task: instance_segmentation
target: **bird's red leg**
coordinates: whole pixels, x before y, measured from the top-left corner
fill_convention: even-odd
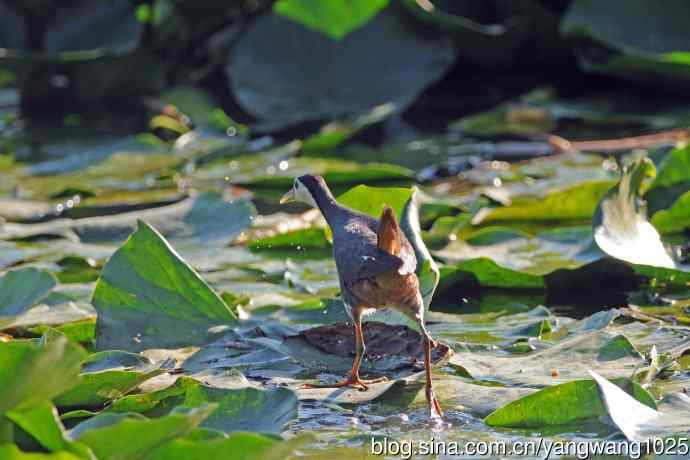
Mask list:
[[[364,380],[359,378],[359,368],[365,352],[365,346],[363,333],[361,323],[361,319],[355,322],[356,355],[355,364],[353,364],[353,368],[350,374],[352,376],[356,376],[357,381],[365,385],[382,382],[388,380],[385,376],[380,378]]]
[[[437,416],[442,419],[443,417],[443,412],[433,390],[432,374],[431,369],[431,358],[432,340],[426,331],[423,330],[424,361],[426,376],[426,388],[425,386],[426,399],[428,404],[430,416]]]
[[[339,382],[332,384],[304,384],[302,388],[337,388],[349,386],[357,387],[360,391],[364,391],[368,390],[368,384],[381,382],[387,380],[385,377],[371,380],[364,380],[359,377],[359,370],[365,351],[365,347],[361,322],[361,316],[353,308],[356,351],[355,357],[352,368],[347,378]]]

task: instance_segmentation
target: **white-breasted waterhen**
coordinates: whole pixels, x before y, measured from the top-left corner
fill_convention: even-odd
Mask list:
[[[433,392],[431,366],[431,349],[435,344],[424,326],[424,306],[415,269],[417,265],[414,249],[401,229],[391,208],[386,207],[378,220],[339,204],[321,176],[304,175],[294,180],[293,188],[281,198],[280,203],[298,201],[318,208],[325,218],[333,233],[333,252],[339,277],[342,298],[353,321],[355,334],[356,354],[352,368],[347,378],[335,384],[306,384],[305,388],[325,388],[351,386],[367,391],[367,385],[386,379],[364,380],[359,377],[359,370],[365,349],[362,327],[362,316],[381,308],[393,308],[406,315],[419,325],[423,343],[426,378],[426,396],[431,416],[442,417],[441,407]]]

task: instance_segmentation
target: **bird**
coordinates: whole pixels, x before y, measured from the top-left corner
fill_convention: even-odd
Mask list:
[[[334,197],[327,184],[321,176],[306,174],[294,179],[292,188],[281,197],[280,203],[300,202],[319,209],[331,229],[333,242],[333,252],[343,301],[354,326],[355,340],[355,358],[351,369],[346,378],[334,384],[305,384],[303,388],[327,388],[354,387],[366,392],[369,385],[386,379],[365,380],[360,377],[359,370],[365,351],[365,346],[362,328],[362,317],[378,310],[388,308],[399,311],[416,323],[421,334],[426,378],[425,393],[430,417],[443,419],[443,411],[434,393],[431,366],[431,350],[437,345],[425,327],[424,314],[424,303],[420,289],[420,282],[416,273],[417,261],[414,249],[401,229],[393,210],[385,205],[379,220],[340,204]]]

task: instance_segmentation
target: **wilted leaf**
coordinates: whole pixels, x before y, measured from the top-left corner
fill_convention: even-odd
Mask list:
[[[413,362],[416,358],[423,357],[423,346],[421,336],[417,332],[402,326],[392,326],[378,322],[368,322],[363,325],[364,340],[367,345],[367,350],[365,357],[373,361],[398,358]],[[338,323],[337,324],[313,327],[302,332],[301,336],[305,338],[310,344],[325,353],[343,357],[354,357],[355,346],[354,329],[350,323]],[[434,362],[441,360],[449,351],[446,345],[440,344],[432,353],[432,358]]]
[[[364,378],[386,376],[388,381],[372,384],[371,393],[365,394],[354,388],[332,389],[298,390],[301,399],[324,399],[345,403],[363,403],[379,397],[384,393],[403,384],[400,379],[410,377],[423,369],[422,358],[422,341],[419,333],[404,326],[368,321],[363,323],[363,328],[367,350],[360,371]],[[349,323],[337,323],[332,325],[320,326],[306,330],[299,336],[287,338],[276,347],[313,373],[327,371],[334,380],[344,375],[351,369],[354,357],[354,330]],[[440,342],[439,346],[432,350],[432,362],[437,364],[446,360],[451,353],[450,347]]]
[[[640,204],[643,181],[648,176],[654,176],[655,170],[653,163],[647,159],[642,159],[623,169],[622,175],[618,185],[607,192],[597,207],[597,211],[593,218],[592,223],[594,239],[599,247],[611,257],[631,263],[667,268],[675,268],[675,264],[666,251],[656,229],[647,221],[644,207]]]
[[[589,372],[595,380],[600,392],[602,401],[608,413],[613,421],[629,440],[641,442],[651,438],[657,438],[670,436],[675,433],[686,433],[690,428],[690,412],[686,411],[660,412],[641,403],[594,371]]]

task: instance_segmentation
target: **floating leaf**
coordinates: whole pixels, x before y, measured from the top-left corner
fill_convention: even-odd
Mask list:
[[[388,181],[409,182],[413,172],[406,168],[392,164],[380,163],[372,163],[362,164],[336,159],[313,159],[305,157],[296,159],[290,162],[289,169],[282,171],[276,171],[273,175],[253,177],[245,181],[240,179],[235,182],[263,188],[267,187],[285,189],[290,188],[293,184],[294,178],[304,174],[315,174],[322,175],[326,181],[332,188],[362,182],[384,182]]]
[[[419,212],[419,193],[416,187],[412,189],[412,195],[407,201],[404,206],[400,221],[400,225],[401,229],[413,247],[417,261],[417,266],[416,273],[419,279],[420,285],[420,293],[423,299],[425,310],[429,309],[432,299],[440,280],[440,270],[429,251],[422,237]]]
[[[248,431],[280,433],[285,424],[297,416],[297,398],[293,392],[285,388],[277,388],[266,390],[251,388],[224,389],[205,385],[189,377],[180,377],[173,386],[153,393],[127,396],[114,402],[110,410],[120,412],[126,411],[139,412],[146,412],[156,409],[158,413],[162,410],[180,405],[194,407],[204,404],[213,403],[218,405],[218,409],[203,422],[200,426],[226,432],[237,431]]]
[[[687,185],[690,184],[690,145],[686,145],[674,149],[666,155],[659,165],[657,175],[651,188],[650,193],[655,189],[660,188],[666,188],[681,184]]]
[[[64,428],[60,420],[56,409],[48,400],[29,408],[22,410],[14,410],[7,413],[6,417],[31,436],[44,448],[51,452],[66,451],[73,453],[81,458],[88,459],[92,459],[92,454],[87,447],[66,439]]]
[[[378,106],[363,114],[352,117],[348,120],[344,121],[328,123],[321,128],[319,132],[303,140],[301,145],[300,154],[310,156],[329,156],[333,155],[335,150],[357,134],[362,130],[377,123],[381,122],[390,116],[396,110],[393,104],[388,103]]]
[[[0,458],[7,460],[83,460],[84,457],[75,455],[75,454],[68,452],[43,453],[29,453],[22,451],[14,444],[0,444]]]
[[[58,279],[61,283],[81,283],[95,281],[98,276],[99,270],[94,260],[90,258],[85,258],[77,256],[66,256],[57,262],[61,269],[56,275]]]
[[[254,433],[239,432],[233,433],[226,437],[215,432],[200,429],[196,429],[184,437],[178,438],[154,451],[148,459],[153,460],[205,460],[213,458],[230,458],[238,460],[250,460],[254,459],[279,460],[283,458],[281,449],[290,449],[290,447],[282,445],[288,443],[279,441],[273,437]],[[279,454],[274,457],[273,452]]]
[[[44,223],[30,224],[6,224],[0,228],[0,238],[9,238],[16,239],[47,235],[65,237],[73,240],[77,239],[87,243],[99,243],[123,241],[136,229],[138,220],[144,220],[154,225],[168,238],[180,243],[226,244],[249,225],[255,213],[253,205],[246,200],[225,201],[220,193],[208,192],[193,195],[182,201],[166,206],[118,214],[78,219],[58,219]]]
[[[454,265],[448,265],[441,268],[441,279],[439,287],[439,291],[445,291],[456,285],[478,286],[511,289],[544,289],[546,285],[543,276],[521,272],[500,266],[490,259],[486,258],[480,258],[461,261]]]
[[[295,230],[273,236],[258,239],[251,242],[249,246],[252,250],[292,249],[298,251],[302,249],[316,249],[321,250],[331,248],[323,228],[308,228]]]
[[[644,361],[640,356],[626,355],[614,360],[600,360],[600,350],[617,335],[605,330],[596,330],[577,334],[566,338],[545,349],[525,355],[515,356],[497,355],[493,353],[473,353],[465,351],[457,351],[450,359],[450,363],[460,366],[476,379],[490,379],[512,384],[534,385],[538,386],[551,385],[587,378],[589,369],[595,369],[599,372],[608,376],[615,377],[622,375],[631,375]]]
[[[670,288],[683,288],[690,278],[688,272],[675,269],[628,263],[607,257],[594,243],[589,229],[582,227],[571,227],[545,232],[529,238],[516,236],[493,244],[470,245],[461,240],[452,241],[443,249],[433,253],[448,263],[441,270],[440,292],[447,296],[460,289],[495,288],[526,289],[546,289],[551,292],[572,290],[574,286],[591,287],[596,286],[599,291],[629,290],[647,282]]]
[[[70,343],[65,336],[57,335],[53,337],[44,336],[40,341],[21,341],[17,340],[6,343],[0,342],[0,360],[3,364],[0,368],[0,414],[12,409],[21,409],[30,407],[54,398],[72,387],[79,382],[79,374],[81,362],[85,356],[82,349]],[[31,386],[25,383],[31,381]]]
[[[98,406],[127,394],[137,388],[142,382],[163,372],[163,370],[141,355],[114,350],[96,353],[90,356],[85,362],[82,370],[80,382],[74,387],[55,399],[55,404],[60,407],[87,406]]]
[[[690,192],[686,192],[675,201],[670,208],[659,211],[653,215],[651,222],[656,229],[663,233],[680,233],[690,228]]]
[[[311,0],[280,0],[273,5],[273,11],[281,15],[296,21],[311,29],[318,31],[338,41],[355,29],[360,27],[388,5],[389,0],[332,0],[328,2],[322,2]]]
[[[377,105],[393,103],[397,111],[404,110],[425,87],[440,77],[453,62],[453,54],[449,42],[442,36],[422,33],[406,22],[400,19],[394,9],[386,9],[367,24],[338,42],[273,13],[256,18],[233,49],[227,69],[235,96],[242,107],[258,119],[267,121],[271,128],[282,127],[305,121],[337,119],[350,114],[362,113]],[[272,75],[282,75],[277,81]],[[379,0],[370,5],[381,5]]]
[[[25,311],[34,305],[47,294],[56,285],[56,281],[55,277],[46,271],[33,268],[25,268],[25,269],[10,271],[0,277],[0,316],[8,316],[17,315]]]
[[[464,241],[473,245],[488,245],[505,242],[519,238],[525,238],[530,236],[527,233],[507,227],[497,226],[489,226],[477,230],[464,237]]]
[[[246,126],[236,123],[224,114],[208,93],[198,87],[184,86],[169,88],[159,96],[163,102],[174,105],[181,113],[190,117],[192,122],[196,125],[223,131],[225,133],[228,128],[233,127],[239,135],[245,135],[249,132]],[[221,114],[225,115],[223,120]]]
[[[142,460],[162,445],[189,432],[197,426],[215,410],[215,405],[205,405],[195,408],[177,408],[168,415],[154,419],[149,419],[138,414],[102,414],[81,423],[68,432],[69,438],[90,446],[99,460]]]
[[[596,383],[592,380],[577,380],[557,385],[551,386],[506,405],[495,411],[485,418],[485,423],[491,426],[497,426],[521,428],[535,428],[567,424],[600,417],[607,415],[606,410],[599,396]],[[634,394],[649,406],[655,408],[654,399],[641,387],[637,384],[624,379],[617,379],[616,384]]]
[[[524,42],[529,39],[531,30],[530,23],[525,19],[529,16],[530,20],[545,21],[543,14],[537,14],[532,2],[525,2],[513,10],[511,5],[507,8],[500,7],[490,13],[483,11],[483,5],[466,6],[468,2],[459,2],[438,0],[430,1],[404,0],[402,3],[410,12],[423,21],[434,26],[442,32],[449,33],[454,37],[459,53],[488,65],[509,61]],[[553,26],[542,22],[539,26],[540,32],[554,28]],[[488,24],[483,23],[484,18],[490,15],[493,20]],[[476,14],[481,19],[475,19],[472,13]],[[555,23],[555,17],[550,20]]]
[[[108,0],[82,1],[54,4],[23,2],[16,5],[25,14],[9,29],[20,36],[5,42],[6,37],[0,35],[0,48],[10,48],[2,54],[3,67],[10,67],[22,75],[25,92],[23,96],[30,112],[42,112],[41,103],[67,98],[87,106],[94,106],[106,99],[138,95],[145,91],[155,90],[161,83],[163,66],[158,63],[153,71],[144,72],[140,66],[155,61],[156,57],[150,52],[137,48],[143,38],[145,30],[144,25],[138,21],[131,3],[126,0]],[[35,74],[41,70],[51,72],[62,72],[61,87],[57,88],[44,76]],[[14,16],[2,13],[0,29],[5,29]],[[36,33],[29,25],[28,17],[42,24],[41,33]],[[38,43],[30,43],[29,38],[21,39],[31,34]],[[58,113],[67,111],[61,108]]]
[[[37,335],[43,335],[51,329],[57,330],[75,342],[91,342],[95,337],[95,327],[96,319],[95,312],[91,306],[81,302],[74,302],[70,300],[62,302],[61,299],[56,299],[54,304],[51,300],[51,294],[41,304],[37,305],[8,322],[4,327],[8,329],[15,328],[21,330],[25,329]]]
[[[167,346],[200,344],[208,338],[208,329],[214,325],[234,323],[236,319],[231,310],[197,273],[183,260],[157,231],[143,222],[139,222],[138,229],[105,265],[96,286],[92,301],[98,312],[97,332],[99,349],[118,348],[133,350]]]
[[[613,338],[600,349],[597,359],[600,361],[604,361],[615,360],[630,356],[637,358],[641,358],[641,355],[627,337],[621,334]]]
[[[400,221],[405,206],[412,197],[414,190],[410,188],[372,187],[365,185],[359,185],[349,190],[337,198],[338,202],[346,206],[378,219],[381,215],[385,206],[391,207],[395,212]]]
[[[494,208],[478,213],[472,221],[476,224],[481,223],[483,224],[495,222],[522,221],[536,222],[541,221],[551,222],[560,220],[571,221],[581,221],[589,219],[594,213],[596,205],[610,188],[613,183],[609,181],[591,181],[574,185],[563,190],[549,192],[545,197],[538,199],[527,198],[523,200],[515,199],[510,206]]]
[[[674,0],[665,5],[664,9],[649,10],[648,5],[644,0],[615,0],[604,12],[599,8],[599,4],[593,0],[577,0],[572,2],[562,21],[561,30],[567,37],[578,39],[584,44],[579,54],[581,64],[585,69],[614,75],[622,78],[649,81],[658,81],[659,77],[676,84],[687,84],[690,80],[690,50],[688,46],[686,24],[684,20],[690,13],[689,5],[682,0]]]

